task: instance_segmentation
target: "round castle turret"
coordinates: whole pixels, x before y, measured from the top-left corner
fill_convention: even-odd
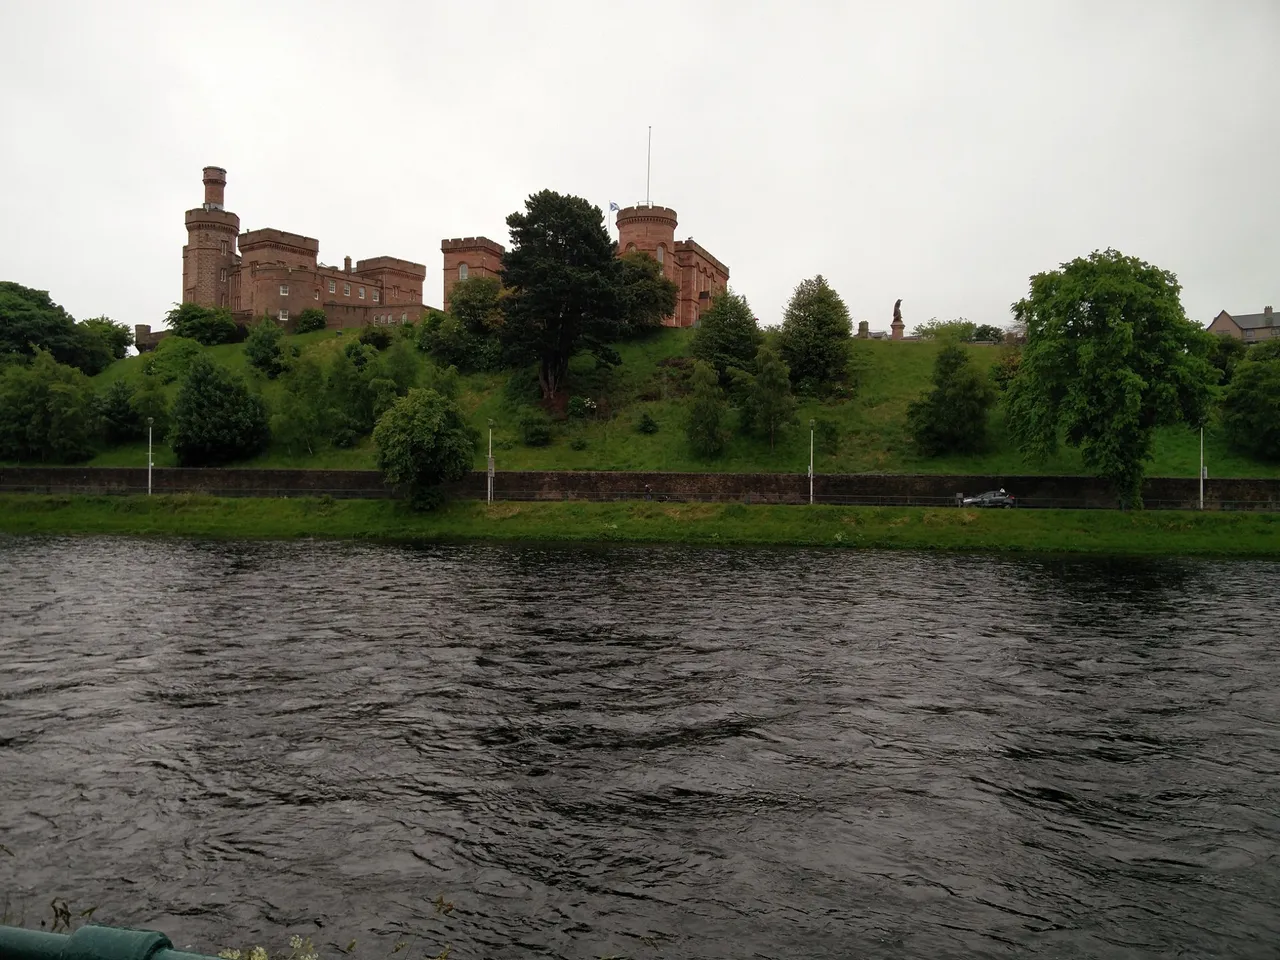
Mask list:
[[[224,210],[226,171],[219,167],[203,168],[204,200],[202,206],[185,211],[185,222],[189,241],[183,248],[183,279],[182,302],[190,302],[211,307],[231,307],[229,278],[234,269],[236,245],[240,224],[239,217]]]
[[[639,204],[621,210],[617,213],[616,222],[619,235],[619,252],[623,254],[636,251],[648,253],[662,265],[664,274],[674,280],[676,276],[673,254],[675,244],[674,235],[678,223],[676,213],[673,209],[660,206]]]

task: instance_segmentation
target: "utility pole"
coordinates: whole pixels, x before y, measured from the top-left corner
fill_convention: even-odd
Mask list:
[[[647,169],[646,172],[646,205],[651,207],[650,194],[651,157],[652,129],[651,124],[648,129]]]
[[[1199,488],[1199,508],[1202,512],[1204,508],[1204,484],[1205,476],[1204,453],[1204,432],[1203,425],[1200,426],[1200,455]]]
[[[154,417],[147,417],[148,431],[148,496],[152,495],[152,477],[153,455],[152,456],[153,447],[152,442]]]

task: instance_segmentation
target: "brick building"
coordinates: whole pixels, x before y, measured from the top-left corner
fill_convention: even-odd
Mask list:
[[[256,317],[270,315],[289,330],[299,314],[310,307],[324,310],[329,328],[359,327],[372,324],[397,324],[417,321],[423,310],[425,265],[385,255],[355,262],[347,256],[342,267],[326,265],[318,261],[319,241],[270,227],[241,233],[239,216],[224,209],[226,171],[216,166],[203,169],[204,204],[185,213],[188,242],[183,248],[182,302],[229,308],[238,322],[248,324]],[[135,336],[140,350],[152,348],[166,331],[151,332],[149,325],[138,325]]]
[[[1266,306],[1261,313],[1232,315],[1223,309],[1207,328],[1209,332],[1229,336],[1249,342],[1259,341],[1280,336],[1280,327],[1276,323],[1272,306]]]
[[[729,268],[692,239],[676,241],[674,237],[677,221],[676,212],[672,209],[645,203],[618,210],[616,221],[619,237],[617,248],[619,253],[644,252],[654,257],[662,267],[664,274],[679,287],[675,314],[663,320],[666,326],[683,327],[695,326],[714,295],[728,289]],[[443,240],[441,249],[443,256],[443,308],[448,311],[450,291],[459,280],[480,276],[495,276],[501,268],[501,260],[506,248],[485,236]]]

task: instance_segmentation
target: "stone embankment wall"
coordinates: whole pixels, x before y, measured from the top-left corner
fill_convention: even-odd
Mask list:
[[[809,477],[795,474],[668,473],[572,471],[506,471],[495,475],[495,497],[506,500],[608,500],[644,498],[647,486],[654,499],[760,503],[806,503],[809,497]],[[897,505],[953,505],[957,494],[969,495],[1003,487],[1027,507],[1114,508],[1118,504],[1104,482],[1095,477],[942,475],[828,474],[815,476],[813,487],[816,502]],[[331,496],[337,498],[394,498],[398,493],[385,485],[377,471],[155,468],[152,479],[154,493],[199,493],[224,496]],[[37,467],[0,467],[0,492],[135,494],[147,491],[147,468]],[[1280,479],[1240,479],[1210,479],[1205,482],[1205,506],[1209,509],[1280,510]],[[1147,481],[1143,495],[1148,508],[1195,509],[1199,500],[1195,478],[1152,478]],[[451,488],[453,497],[483,499],[486,485],[484,472],[475,472]]]

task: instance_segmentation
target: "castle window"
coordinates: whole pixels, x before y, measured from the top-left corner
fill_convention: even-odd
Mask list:
[[[380,302],[380,292],[377,288],[372,291],[372,296],[373,302]]]
[[[464,280],[468,279],[468,265],[465,263],[461,263],[458,268],[458,276],[459,280]]]
[[[659,244],[656,251],[656,259],[659,264],[664,264],[665,248],[663,244]]]
[[[336,281],[330,279],[328,282],[328,292],[332,294],[336,292]]]
[[[629,243],[626,248],[626,253],[633,253],[637,251],[637,247],[635,243]]]
[[[358,296],[361,300],[365,298],[365,287],[362,286],[358,288]]]
[[[402,314],[401,319],[401,323],[405,323],[407,320],[407,314]]]
[[[319,301],[320,297],[320,292],[318,288],[314,291],[314,299]]]
[[[227,270],[224,268],[220,270],[219,278],[220,282],[225,283],[227,280]]]
[[[228,242],[222,239],[220,247],[222,256],[227,256],[228,252]]]
[[[350,296],[351,290],[350,284],[344,283],[343,290],[344,296]]]
[[[280,284],[279,289],[279,295],[286,298],[289,294],[289,286],[286,284]]]
[[[281,323],[286,323],[289,319],[289,311],[286,309],[281,309],[278,314],[278,318]]]

